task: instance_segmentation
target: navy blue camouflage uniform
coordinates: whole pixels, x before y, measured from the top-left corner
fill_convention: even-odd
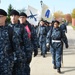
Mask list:
[[[44,57],[45,56],[46,48],[46,39],[47,31],[46,26],[42,25],[44,26],[40,26],[39,37],[40,48],[41,50],[41,55],[42,53]]]
[[[22,59],[21,62],[19,61],[19,59],[17,59],[15,62],[16,62],[14,66],[14,71],[13,71],[13,75],[14,75],[15,72],[15,75],[28,75],[26,74],[26,69],[25,68],[26,68],[26,61],[27,63],[30,63],[32,58],[32,47],[31,46],[30,40],[29,41],[28,34],[27,34],[27,31],[25,30],[23,25],[20,25],[20,24],[14,24],[13,26],[12,24],[9,25],[12,26],[13,29],[13,28],[16,34],[16,36],[18,36],[19,39],[19,42],[20,42],[20,47],[21,47],[21,50],[23,54],[23,57],[22,57],[24,59],[22,63]],[[16,53],[15,53],[16,56]],[[16,57],[19,58],[19,57]],[[18,56],[18,55],[17,55]],[[19,62],[20,62],[20,63]],[[17,65],[17,66],[16,66]]]
[[[61,60],[62,52],[63,42],[64,42],[67,49],[68,45],[68,41],[66,35],[61,31],[59,27],[58,28],[54,28],[48,32],[46,40],[47,41],[45,42],[50,44],[50,50],[52,55],[54,67],[55,65],[57,68],[61,68]]]
[[[14,31],[12,31],[13,34],[12,39],[12,43],[11,45],[11,40],[9,38],[9,26],[7,25],[3,26],[0,26],[0,75],[12,75],[12,71],[14,63],[14,52],[20,51],[21,50],[19,44],[19,40],[18,40],[16,35]],[[13,44],[13,49],[12,47]],[[12,29],[11,28],[11,30],[12,30]],[[19,54],[20,54],[20,53],[19,52]]]
[[[27,20],[26,23],[23,25],[26,26],[27,24],[31,32],[31,38],[30,38],[33,49],[34,55],[35,57],[38,53],[38,40],[36,31],[33,25],[31,25]]]
[[[39,47],[39,26],[36,26],[35,29],[37,37],[38,49]]]
[[[35,26],[31,26],[31,42],[33,46],[34,58],[38,53],[38,40],[36,31],[34,27]]]
[[[30,49],[34,52],[34,56],[36,56],[38,53],[38,48],[37,37],[36,32],[34,27],[32,26],[31,25],[27,20],[26,23],[22,24],[24,25],[24,28],[27,24],[31,32],[31,38],[30,38],[32,49]],[[26,62],[26,68],[25,69],[26,75],[30,75],[30,62]]]
[[[60,29],[65,33],[67,33],[67,27],[65,23],[64,23],[60,25]]]

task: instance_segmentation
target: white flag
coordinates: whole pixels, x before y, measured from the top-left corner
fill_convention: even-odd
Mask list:
[[[48,22],[52,21],[52,16],[51,11],[47,5],[43,4],[42,7],[41,19],[42,17],[43,19],[48,21]]]
[[[30,6],[28,6],[28,8],[26,12],[28,17],[27,19],[30,23],[34,25],[38,25],[38,10]]]

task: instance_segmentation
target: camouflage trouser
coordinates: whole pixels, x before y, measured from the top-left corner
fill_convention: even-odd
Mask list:
[[[44,41],[40,43],[41,53],[44,54],[45,54],[46,50],[46,41]]]
[[[20,62],[16,60],[14,63],[12,75],[26,75],[25,71],[24,70],[25,66],[24,62]]]
[[[26,68],[25,66],[25,71],[26,75],[30,75],[30,64],[25,63],[27,64],[25,64]]]
[[[53,64],[56,65],[57,68],[60,68],[61,66],[61,57],[62,51],[62,47],[61,46],[59,47],[56,49],[55,49],[52,47],[50,47],[50,49],[52,56],[53,60]]]
[[[0,75],[12,75],[12,69],[13,61],[11,60],[8,59],[10,58],[5,58],[2,60],[0,60]]]

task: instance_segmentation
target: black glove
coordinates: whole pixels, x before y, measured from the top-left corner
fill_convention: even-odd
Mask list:
[[[26,63],[29,64],[30,64],[30,63],[32,59],[32,57],[29,58],[28,57]]]
[[[35,58],[38,54],[38,50],[34,50],[34,56]]]
[[[65,46],[67,49],[69,47],[67,43]]]

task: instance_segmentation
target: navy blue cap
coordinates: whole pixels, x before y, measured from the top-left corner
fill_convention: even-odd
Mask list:
[[[18,15],[19,17],[19,12],[16,10],[12,9],[10,13],[10,15]]]
[[[23,12],[22,12],[18,15],[21,16],[25,16],[27,19],[27,14]]]
[[[7,15],[7,14],[5,10],[1,9],[0,10],[0,15],[8,16]]]

